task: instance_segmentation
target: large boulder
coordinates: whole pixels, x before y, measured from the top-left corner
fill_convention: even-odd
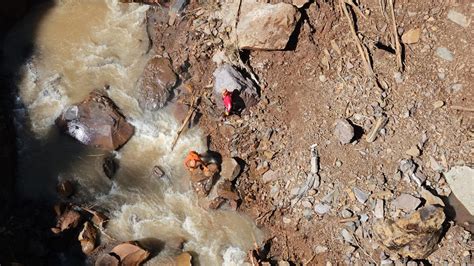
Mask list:
[[[114,150],[122,146],[130,139],[134,132],[134,128],[121,113],[111,99],[106,96],[99,90],[93,90],[83,102],[69,107],[56,119],[56,125],[63,131],[82,143],[88,145],[107,150]]]
[[[474,169],[467,166],[455,166],[449,171],[444,174],[449,185],[449,186],[456,197],[465,207],[471,215],[474,215]]]
[[[429,205],[422,208],[408,216],[395,221],[390,219],[384,222],[375,223],[373,230],[388,253],[394,252],[404,257],[409,257],[413,259],[423,259],[430,255],[436,248],[442,232],[442,225],[445,219],[445,215],[442,208]]]
[[[215,79],[213,92],[216,103],[219,107],[223,108],[223,103],[222,94],[225,90],[233,92],[234,109],[237,110],[250,107],[256,104],[259,100],[259,95],[257,87],[251,79],[244,77],[244,75],[233,66],[229,64],[222,64],[214,71],[213,75]]]
[[[238,40],[238,45],[240,49],[280,50],[285,49],[299,19],[300,15],[298,11],[293,5],[285,3],[269,4],[261,1],[251,0],[243,0],[242,2],[240,15],[236,31]]]
[[[169,99],[170,97],[171,91],[177,83],[177,77],[173,70],[169,60],[158,56],[156,56],[150,59],[145,68],[140,83],[140,88],[138,100],[141,108],[148,110],[156,110],[162,108]]]

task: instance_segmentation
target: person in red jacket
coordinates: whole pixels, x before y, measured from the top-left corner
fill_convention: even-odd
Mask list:
[[[226,89],[225,88],[222,94],[223,100],[223,101],[225,109],[225,116],[226,116],[230,115],[232,108],[232,99],[233,91],[229,91]]]

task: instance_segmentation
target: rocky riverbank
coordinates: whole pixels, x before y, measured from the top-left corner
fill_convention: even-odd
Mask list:
[[[183,124],[167,147],[169,153],[187,139],[191,130],[199,128],[207,135],[207,150],[181,152],[179,165],[201,210],[210,213],[226,212],[249,216],[266,233],[264,241],[256,241],[247,254],[231,253],[220,254],[226,262],[254,265],[294,265],[371,264],[389,265],[472,264],[473,196],[473,110],[474,92],[469,88],[473,81],[473,56],[469,45],[473,40],[471,20],[472,6],[466,2],[427,3],[380,1],[290,1],[265,3],[249,0],[202,4],[195,2],[125,1],[124,5],[148,4],[147,29],[151,42],[150,57],[138,82],[138,91],[129,94],[131,101],[147,113],[165,109]],[[195,265],[200,254],[186,247],[188,239],[178,234],[167,239],[114,239],[107,234],[108,218],[118,214],[100,206],[88,206],[86,202],[76,202],[74,197],[81,185],[63,179],[57,187],[61,203],[55,206],[56,219],[42,214],[53,207],[45,206],[33,215],[17,210],[0,232],[10,242],[17,232],[41,234],[30,239],[28,250],[11,254],[30,254],[43,259],[53,252],[60,252],[97,265],[136,265],[165,253],[159,262],[172,265]],[[127,114],[111,99],[113,92],[106,86],[64,109],[56,121],[57,128],[84,145],[106,151],[109,156],[98,156],[102,176],[114,181],[123,158],[112,156],[118,148],[126,149],[135,133],[136,114]],[[167,176],[170,171],[157,164],[150,175],[159,182],[175,182]],[[31,219],[43,219],[40,228],[30,225]],[[141,219],[131,215],[130,224],[140,223]],[[222,217],[216,223],[229,222]]]

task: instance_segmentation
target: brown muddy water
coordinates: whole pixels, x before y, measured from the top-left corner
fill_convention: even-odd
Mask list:
[[[264,235],[249,218],[232,211],[209,211],[200,207],[197,198],[192,190],[182,163],[185,154],[191,149],[205,151],[205,141],[199,129],[193,128],[181,137],[172,152],[171,143],[180,124],[165,109],[157,112],[145,112],[140,109],[136,100],[138,80],[149,57],[150,41],[146,31],[146,14],[148,7],[136,4],[121,4],[111,0],[57,0],[52,8],[48,9],[39,22],[34,20],[35,14],[26,17],[7,37],[5,49],[8,61],[13,62],[20,57],[18,47],[24,46],[22,37],[29,23],[38,23],[33,52],[19,72],[17,103],[19,107],[14,110],[18,137],[18,192],[26,199],[56,202],[55,184],[60,180],[69,179],[78,184],[77,192],[71,201],[81,204],[105,209],[110,212],[111,219],[104,233],[118,241],[125,241],[152,238],[165,242],[181,237],[187,240],[184,250],[197,253],[201,265],[242,265],[248,249],[252,249],[254,241],[260,242]],[[85,147],[68,137],[58,133],[53,122],[67,105],[79,102],[94,88],[100,88],[109,85],[108,95],[136,128],[135,134],[125,146],[114,153],[121,165],[112,181],[103,174],[102,162],[105,155],[102,151]],[[155,266],[173,254],[165,249],[145,264]],[[154,165],[159,165],[167,175],[164,179],[152,175]],[[111,239],[102,236],[103,244]]]

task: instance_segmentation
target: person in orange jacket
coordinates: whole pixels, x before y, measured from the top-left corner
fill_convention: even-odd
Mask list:
[[[187,168],[191,170],[196,169],[202,166],[205,170],[206,167],[200,155],[195,151],[190,151],[185,159],[184,164]]]

